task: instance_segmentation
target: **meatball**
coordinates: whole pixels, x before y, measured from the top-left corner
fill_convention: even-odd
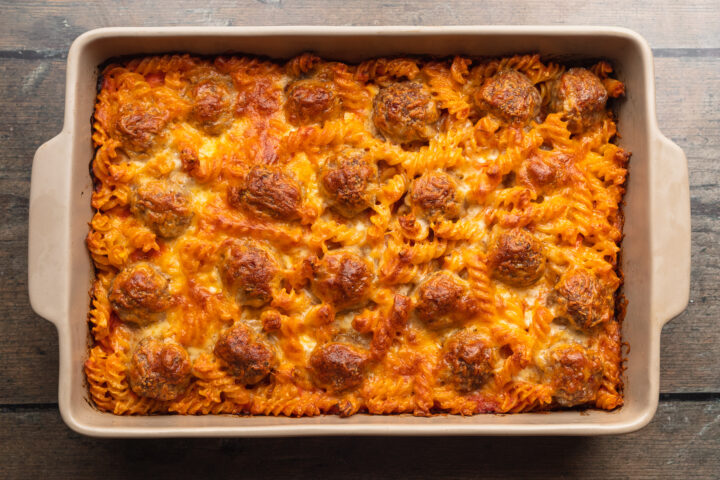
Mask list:
[[[220,133],[231,125],[233,118],[231,97],[226,86],[219,82],[214,80],[206,80],[197,84],[192,91],[192,95],[194,99],[192,110],[192,116],[197,125],[209,134],[216,135]]]
[[[133,354],[128,377],[130,386],[133,392],[140,396],[165,401],[174,400],[183,394],[191,381],[191,362],[188,354],[183,347],[172,341],[165,341],[149,337],[140,341]]]
[[[548,152],[543,154],[535,153],[530,155],[522,164],[518,172],[518,183],[534,190],[537,192],[550,191],[555,188],[565,185],[569,179],[569,173],[573,160],[571,156],[560,152]]]
[[[225,248],[221,254],[220,275],[225,286],[235,295],[239,304],[255,307],[260,307],[272,300],[272,290],[278,280],[278,265],[271,255],[263,248],[255,242],[248,241],[243,243],[238,242],[232,243]]]
[[[108,297],[109,301],[113,309],[122,321],[136,324],[142,326],[164,319],[164,312],[172,306],[173,298],[169,291],[169,281],[156,266],[148,263],[139,263],[121,270],[114,279]]]
[[[538,116],[540,112],[541,100],[540,94],[526,75],[514,70],[504,70],[487,79],[475,96],[475,102],[482,111],[488,111],[508,122],[517,123],[527,123]]]
[[[285,105],[288,121],[294,125],[303,125],[321,122],[337,116],[340,111],[341,105],[340,100],[331,82],[315,79],[303,79],[292,83],[287,90],[287,100]]]
[[[243,184],[239,187],[230,187],[228,191],[228,203],[235,208],[246,207],[257,213],[263,214],[275,218],[287,220],[298,219],[301,200],[301,191],[299,186],[294,180],[284,173],[271,170],[265,167],[256,166],[252,168],[245,178]]]
[[[429,92],[420,83],[404,82],[390,85],[381,89],[375,97],[374,101],[372,118],[375,126],[386,138],[397,143],[406,144],[417,142],[427,142],[435,133],[435,123],[439,117],[438,109]]]
[[[369,184],[377,177],[377,167],[367,161],[363,150],[346,149],[335,158],[327,162],[321,173],[321,185],[326,195],[331,201],[331,206],[337,213],[349,219],[371,206],[374,200]]]
[[[601,284],[592,273],[584,269],[572,269],[563,274],[554,288],[554,298],[559,310],[559,316],[567,319],[576,327],[582,329],[589,329],[600,323],[610,320],[611,314],[610,307],[611,299],[604,290]]]
[[[316,383],[322,387],[334,391],[341,391],[357,387],[362,384],[366,357],[353,347],[340,343],[328,343],[313,350],[309,360],[309,365],[313,372]]]
[[[417,297],[416,311],[419,318],[431,329],[445,328],[461,322],[478,314],[480,310],[479,300],[471,294],[466,289],[454,275],[446,272],[437,272],[419,287]]]
[[[241,383],[251,385],[259,382],[269,375],[275,363],[275,355],[268,345],[253,338],[247,328],[241,324],[226,331],[217,342],[214,349],[214,354],[229,365],[231,374],[236,377]]]
[[[496,236],[495,240],[489,251],[489,263],[492,269],[494,277],[509,285],[520,287],[527,287],[535,283],[542,277],[545,267],[545,258],[542,245],[538,239],[527,231],[521,228],[515,228],[508,231],[503,232]]]
[[[171,238],[181,235],[191,222],[193,215],[190,196],[185,188],[180,185],[164,181],[151,181],[138,186],[134,191],[130,200],[130,208],[132,213],[139,218],[160,237]]]
[[[488,346],[488,342],[478,335],[467,332],[461,332],[452,336],[446,343],[443,350],[443,364],[446,370],[447,377],[461,392],[467,392],[479,389],[491,378],[493,370],[493,350]]]
[[[269,77],[256,77],[252,83],[243,87],[239,92],[236,103],[236,114],[244,114],[248,112],[254,112],[264,116],[268,116],[278,110],[280,102],[281,91],[276,87]]]
[[[411,192],[410,196],[412,204],[430,219],[433,220],[443,217],[450,219],[458,218],[461,209],[457,191],[457,185],[453,178],[444,173],[438,172],[430,172],[423,175],[415,180],[411,188]]]
[[[312,285],[313,291],[320,299],[331,304],[338,309],[353,307],[363,302],[368,298],[373,277],[373,269],[369,262],[355,254],[347,252],[339,252],[326,254],[323,259],[313,265],[314,276]]]
[[[553,93],[551,104],[551,109],[556,112],[562,112],[564,120],[568,121],[568,130],[574,133],[581,133],[603,119],[605,115],[605,108],[608,96],[607,92],[600,79],[591,72],[583,68],[572,68],[562,75]]]
[[[565,345],[554,348],[549,355],[549,364],[545,372],[550,378],[550,383],[555,389],[553,399],[559,406],[568,407],[585,404],[594,400],[602,380],[602,367],[585,348],[579,345]]]
[[[118,117],[116,123],[116,129],[124,138],[124,146],[137,153],[143,153],[150,149],[154,144],[156,135],[160,133],[164,128],[166,123],[166,119],[156,107],[149,107],[133,104],[124,104],[119,108]]]

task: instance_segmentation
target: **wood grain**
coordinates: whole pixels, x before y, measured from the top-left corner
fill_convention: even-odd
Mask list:
[[[148,0],[124,1],[0,1],[0,259],[0,446],[0,478],[60,478],[207,477],[209,472],[252,478],[312,477],[391,478],[502,478],[531,475],[539,477],[628,478],[687,477],[716,478],[720,468],[720,331],[717,327],[720,310],[720,165],[716,157],[720,147],[720,15],[716,0],[639,2],[592,0],[571,3],[536,0],[477,2],[471,0],[395,2],[387,1],[344,2],[340,0],[178,1],[172,7]],[[561,24],[623,25],[636,30],[648,40],[656,55],[657,113],[661,130],[684,149],[689,159],[692,206],[693,250],[691,303],[686,312],[665,327],[662,338],[661,404],[652,424],[640,432],[620,437],[576,438],[331,438],[244,440],[101,440],[79,437],[62,424],[56,409],[58,344],[54,327],[31,312],[27,296],[27,213],[32,159],[35,149],[62,128],[65,59],[70,42],[85,30],[105,26],[216,25],[380,25]]]
[[[26,478],[28,472],[44,471],[44,479],[185,478],[207,478],[209,472],[227,472],[227,477],[275,479],[300,477],[358,479],[404,478],[408,479],[437,477],[447,479],[479,478],[502,479],[521,477],[530,472],[537,479],[576,478],[594,479],[621,478],[713,478],[720,467],[717,453],[720,448],[720,401],[707,402],[669,402],[662,405],[652,423],[642,431],[621,437],[489,438],[403,438],[375,437],[365,438],[237,439],[106,440],[81,437],[69,431],[53,409],[28,409],[0,414],[0,461],[4,478]],[[639,445],[653,445],[652,452],[641,449]]]
[[[654,48],[719,48],[720,42],[717,26],[720,22],[720,11],[715,0],[688,2],[661,0],[653,2],[629,2],[621,0],[589,0],[582,2],[535,0],[508,2],[498,0],[483,2],[464,0],[452,2],[424,0],[410,2],[376,1],[351,2],[340,0],[267,0],[240,2],[231,0],[198,2],[191,0],[175,1],[170,11],[149,0],[124,2],[80,1],[26,1],[20,2],[4,2],[3,15],[10,18],[24,18],[26,22],[8,22],[6,32],[0,40],[0,50],[33,50],[43,55],[63,56],[73,38],[86,30],[103,26],[129,26],[200,25],[229,26],[256,25],[418,25],[567,24],[614,25],[632,28],[647,38]]]
[[[0,284],[0,312],[5,319],[0,326],[0,404],[56,402],[57,380],[57,352],[56,335],[51,325],[33,314],[27,300],[26,269],[27,204],[32,156],[37,146],[60,131],[63,111],[64,61],[59,59],[6,59],[0,66],[0,93],[10,107],[11,115],[0,116],[0,133],[4,148],[0,176],[0,266],[5,281]],[[686,312],[666,326],[662,339],[661,392],[720,392],[720,330],[715,327],[720,316],[720,293],[716,287],[720,272],[720,187],[720,165],[715,158],[720,145],[720,101],[716,94],[720,89],[720,57],[662,57],[656,59],[658,116],[661,130],[684,149],[689,159],[693,214],[693,267],[691,303]]]
[[[717,93],[720,86],[720,57],[656,58],[656,91],[658,120],[661,131],[680,145],[687,154],[691,192],[692,230],[692,267],[690,303],[686,311],[663,329],[661,359],[662,372],[661,387],[662,392],[720,391],[720,331],[717,327],[720,316],[720,204],[720,166],[717,153],[720,149],[720,98]]]

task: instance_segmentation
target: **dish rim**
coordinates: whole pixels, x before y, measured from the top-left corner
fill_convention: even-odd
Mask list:
[[[62,132],[39,148],[35,156],[31,186],[29,261],[29,289],[31,305],[36,312],[56,325],[60,341],[60,373],[59,406],[64,420],[74,430],[87,435],[109,437],[164,436],[243,436],[356,435],[396,435],[539,434],[604,434],[629,432],[641,428],[651,420],[657,406],[657,396],[629,421],[604,423],[594,422],[555,424],[536,422],[537,417],[523,424],[430,422],[409,415],[410,423],[344,422],[294,422],[290,426],[281,421],[279,425],[175,426],[151,426],[157,417],[112,417],[147,420],[147,426],[133,425],[136,421],[110,427],[99,427],[79,419],[70,398],[71,385],[69,369],[73,368],[70,358],[69,297],[63,303],[61,292],[48,295],[46,278],[38,280],[38,276],[47,277],[47,266],[40,263],[38,259],[47,257],[37,233],[42,224],[37,203],[40,187],[49,185],[51,173],[41,171],[49,166],[47,158],[51,152],[65,151],[71,167],[81,161],[72,157],[77,109],[77,99],[73,88],[81,75],[81,58],[94,41],[111,38],[120,40],[135,37],[247,37],[292,35],[301,36],[387,36],[490,35],[504,37],[540,35],[554,37],[566,37],[574,35],[623,38],[638,46],[644,70],[651,72],[645,85],[645,119],[651,128],[646,134],[648,143],[675,162],[673,173],[685,176],[684,185],[687,190],[687,174],[686,161],[680,149],[661,134],[658,128],[655,112],[652,54],[645,40],[634,31],[621,27],[555,26],[498,26],[411,27],[407,26],[363,27],[329,27],[307,26],[271,27],[114,27],[92,30],[81,35],[73,43],[68,54],[64,124]],[[680,264],[687,260],[687,271],[673,280],[673,291],[662,285],[664,292],[675,291],[675,296],[651,314],[650,349],[650,388],[659,391],[659,337],[662,326],[685,308],[689,294],[689,192],[687,198],[687,246],[687,259],[681,255]],[[68,277],[72,275],[70,261],[50,262]],[[560,415],[568,412],[511,414],[517,416]],[[73,248],[72,240],[66,237],[59,247]],[[65,172],[66,190],[71,180],[71,172]],[[680,214],[681,218],[685,198],[680,198]],[[60,195],[64,190],[61,185],[54,193]],[[381,416],[355,415],[359,417],[384,418]],[[62,167],[56,163],[52,168],[56,170]],[[617,412],[600,412],[610,416]],[[63,219],[69,219],[71,215],[67,212]]]

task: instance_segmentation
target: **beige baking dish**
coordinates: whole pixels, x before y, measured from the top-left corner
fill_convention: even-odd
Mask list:
[[[650,421],[657,407],[659,388],[659,343],[662,326],[686,307],[689,295],[690,265],[690,210],[686,159],[681,149],[662,135],[656,124],[652,52],[645,41],[631,30],[603,27],[555,27],[479,26],[471,27],[360,27],[112,28],[89,31],[73,42],[68,57],[64,131],[37,149],[33,164],[30,204],[29,259],[29,293],[33,309],[58,327],[60,350],[59,406],[64,421],[74,430],[87,435],[109,437],[357,435],[586,435],[620,433],[639,429]],[[620,109],[619,120],[623,147],[633,152],[625,210],[626,221],[622,260],[625,277],[625,295],[629,301],[623,335],[632,348],[627,357],[626,404],[616,411],[563,412],[418,418],[406,415],[296,418],[217,416],[166,416],[122,417],[98,411],[89,402],[82,367],[87,348],[87,318],[92,269],[84,241],[92,214],[89,199],[92,187],[88,166],[92,156],[91,121],[99,65],[112,56],[175,51],[211,54],[240,52],[286,58],[308,50],[330,58],[352,61],[374,56],[399,54],[464,55],[501,55],[531,51],[566,60],[596,58],[610,59],[629,92]]]

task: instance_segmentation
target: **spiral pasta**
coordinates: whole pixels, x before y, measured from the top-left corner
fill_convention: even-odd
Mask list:
[[[93,341],[84,366],[91,397],[98,409],[120,415],[161,413],[281,415],[290,416],[412,413],[416,415],[502,413],[581,407],[611,410],[622,405],[621,321],[624,308],[618,262],[623,225],[621,208],[630,154],[616,144],[616,124],[606,102],[625,93],[607,61],[585,69],[543,61],[538,54],[497,58],[374,58],[355,65],[328,61],[307,52],[283,64],[254,57],[169,55],[131,59],[104,67],[94,114],[93,209],[87,243],[96,270],[88,319]]]

